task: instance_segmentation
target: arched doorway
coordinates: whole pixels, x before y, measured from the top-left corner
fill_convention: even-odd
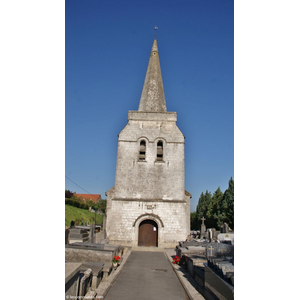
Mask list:
[[[138,246],[143,246],[148,247],[153,246],[157,247],[158,245],[158,227],[155,221],[147,219],[147,220],[142,221],[139,226],[138,242]]]

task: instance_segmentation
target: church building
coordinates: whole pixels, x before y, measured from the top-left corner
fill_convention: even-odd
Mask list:
[[[154,39],[138,110],[128,112],[128,122],[119,135],[115,181],[115,185],[107,193],[107,206],[106,237],[110,244],[118,244],[126,246],[163,247],[174,247],[180,241],[186,240],[190,232],[190,201],[191,195],[185,189],[185,156],[184,151],[185,137],[176,124],[177,118],[177,112],[167,112],[158,52],[157,40]]]

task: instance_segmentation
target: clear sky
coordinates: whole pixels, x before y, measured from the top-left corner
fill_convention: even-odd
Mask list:
[[[1,161],[2,223],[10,229],[2,231],[3,238],[11,247],[2,247],[3,257],[9,257],[22,246],[22,255],[13,256],[19,267],[27,272],[27,277],[17,283],[23,295],[30,294],[31,278],[36,278],[35,293],[49,299],[56,299],[60,293],[65,272],[65,248],[63,243],[65,220],[64,188],[85,192],[64,178],[65,174],[89,192],[104,194],[114,183],[117,147],[117,135],[126,124],[128,109],[137,110],[153,39],[153,27],[158,26],[158,45],[168,111],[178,112],[178,125],[186,137],[186,189],[193,194],[191,209],[195,207],[201,192],[207,189],[213,192],[219,185],[223,192],[233,171],[233,3],[224,0],[170,1],[128,1],[81,0],[25,1],[2,1],[0,12],[1,38],[0,72],[1,84],[0,93]],[[235,269],[239,275],[236,279],[235,293],[236,299],[257,299],[258,290],[261,299],[293,299],[298,292],[297,270],[293,263],[281,264],[281,272],[292,276],[281,276],[279,285],[274,289],[274,282],[278,281],[278,264],[266,264],[266,255],[261,255],[262,249],[266,249],[268,262],[278,261],[278,251],[269,251],[278,239],[295,241],[299,220],[299,203],[296,191],[299,185],[300,155],[299,131],[300,67],[299,19],[300,2],[296,0],[279,1],[263,0],[244,1],[234,0],[234,144],[235,218],[236,260]],[[3,266],[9,279],[15,275],[15,269],[11,267],[11,259],[6,259]],[[3,292],[7,299],[15,288],[15,281],[9,280]],[[263,269],[244,267],[248,257]],[[249,238],[255,239],[255,243],[265,247],[249,247]],[[45,293],[45,282],[54,282],[49,292]],[[254,290],[247,283],[256,278]]]
[[[229,178],[234,176],[234,6],[232,0],[146,1],[131,1],[67,0],[65,8],[65,102],[65,176],[65,188],[78,193],[99,193],[106,199],[105,193],[114,185],[116,163],[118,134],[126,124],[128,110],[137,110],[140,98],[154,36],[154,26],[158,26],[157,35],[158,46],[167,110],[177,112],[177,125],[185,136],[185,189],[192,194],[191,211],[195,210],[201,192],[209,191],[214,192],[219,186],[224,193],[228,185]]]

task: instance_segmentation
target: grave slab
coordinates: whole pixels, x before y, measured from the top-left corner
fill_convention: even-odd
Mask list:
[[[209,259],[209,257],[226,256],[234,256],[234,246],[229,244],[220,243],[214,242],[210,243],[206,246],[206,254]]]
[[[206,264],[205,265],[205,288],[213,294],[219,299],[224,300],[233,300],[234,298],[234,290],[233,286],[228,283],[219,276]]]
[[[73,243],[75,244],[65,245],[65,260],[73,262],[96,262],[111,263],[114,256],[118,255],[122,256],[124,248],[120,246],[108,245],[92,243]]]
[[[93,276],[92,280],[92,284],[91,287],[94,289],[96,289],[100,283],[102,278],[103,278],[103,271],[104,263],[88,262],[84,262],[86,263],[82,263],[81,267],[81,271],[84,271],[89,268],[90,270],[91,268]]]
[[[205,268],[204,267],[204,263],[208,262],[205,256],[197,255],[186,255],[186,264],[188,272],[194,279],[195,275],[195,268],[196,266]]]
[[[79,288],[80,274],[81,263],[65,263],[65,296],[68,297],[72,296],[77,297],[78,295]]]

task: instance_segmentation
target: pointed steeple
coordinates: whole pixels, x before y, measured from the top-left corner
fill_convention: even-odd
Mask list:
[[[157,39],[154,39],[147,70],[142,93],[140,100],[138,111],[151,112],[165,112],[167,111],[165,99],[162,79],[159,59],[157,43]]]

